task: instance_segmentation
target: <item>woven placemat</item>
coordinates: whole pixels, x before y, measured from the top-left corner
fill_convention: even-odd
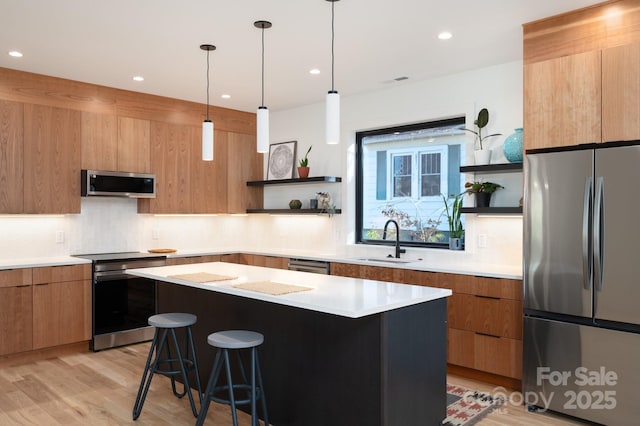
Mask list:
[[[237,279],[237,277],[214,274],[203,272],[196,272],[198,273],[193,273],[173,275],[167,276],[170,278],[180,279],[200,283],[204,283],[218,281],[230,280]]]
[[[298,292],[312,290],[313,288],[281,283],[270,281],[261,281],[259,282],[252,282],[234,285],[232,286],[235,288],[253,291],[273,295],[281,295]]]

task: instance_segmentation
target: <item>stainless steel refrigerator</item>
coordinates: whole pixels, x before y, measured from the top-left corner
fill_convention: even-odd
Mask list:
[[[639,425],[640,419],[640,190],[640,145],[628,144],[602,144],[555,150],[538,150],[527,154],[525,160],[524,269],[524,307],[523,394],[527,404],[608,425]]]

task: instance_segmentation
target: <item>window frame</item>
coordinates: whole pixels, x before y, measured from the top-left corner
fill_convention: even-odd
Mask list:
[[[357,131],[355,137],[355,157],[356,163],[355,190],[356,194],[355,225],[355,243],[367,245],[387,245],[391,246],[395,245],[395,241],[370,240],[363,237],[363,216],[364,200],[363,187],[364,181],[363,158],[363,139],[372,136],[390,134],[396,132],[406,132],[423,129],[456,125],[465,125],[465,116],[460,116],[454,118],[437,120],[399,126],[394,126],[371,130],[363,131]],[[423,242],[401,241],[401,246],[427,248],[448,248],[448,242],[443,243]],[[387,183],[388,187],[387,198],[393,200],[393,189],[392,185],[393,173],[388,171]],[[423,151],[419,151],[417,163],[411,167],[418,166],[418,173],[421,173],[420,157]],[[419,196],[421,197],[421,189],[419,184],[417,188]],[[443,173],[441,169],[441,183],[443,178]],[[404,149],[398,148],[398,153]],[[417,179],[421,179],[421,175]]]

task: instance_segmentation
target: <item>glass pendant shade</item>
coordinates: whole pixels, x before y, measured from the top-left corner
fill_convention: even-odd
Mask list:
[[[257,152],[262,153],[267,153],[269,150],[269,109],[265,106],[260,106],[257,110]]]
[[[327,93],[326,102],[326,143],[332,145],[339,144],[340,136],[340,97],[337,91],[331,91]]]
[[[210,120],[204,120],[202,128],[202,160],[207,161],[213,161],[214,157],[214,123]]]

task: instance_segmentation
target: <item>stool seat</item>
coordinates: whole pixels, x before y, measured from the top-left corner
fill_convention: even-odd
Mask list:
[[[244,330],[227,330],[225,331],[216,332],[208,335],[207,341],[210,346],[227,349],[243,349],[255,347],[261,345],[264,341],[264,337],[261,333]]]
[[[148,324],[155,327],[160,328],[178,328],[190,326],[194,325],[197,321],[197,317],[195,315],[186,313],[164,313],[160,314],[154,315],[148,318]]]

